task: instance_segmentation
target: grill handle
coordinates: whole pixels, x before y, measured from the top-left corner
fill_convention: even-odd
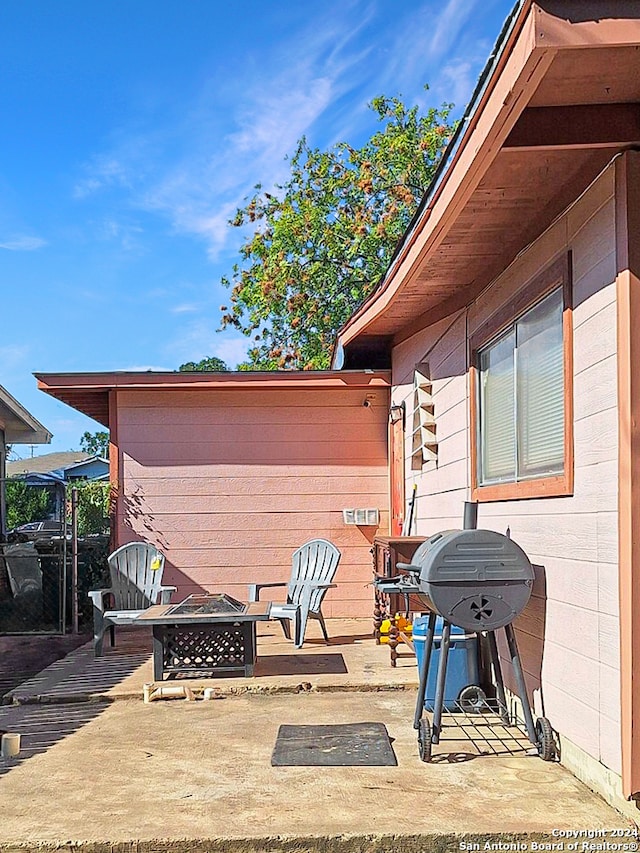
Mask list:
[[[421,566],[399,562],[396,564],[396,568],[405,571],[415,574],[419,574],[421,571]]]

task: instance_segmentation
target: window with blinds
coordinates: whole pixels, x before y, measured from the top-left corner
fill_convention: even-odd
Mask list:
[[[564,469],[565,423],[563,316],[563,291],[561,287],[553,291],[520,317],[495,340],[478,351],[479,382],[478,459],[478,486],[518,481],[562,474]]]

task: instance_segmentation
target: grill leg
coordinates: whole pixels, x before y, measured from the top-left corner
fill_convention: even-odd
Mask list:
[[[506,697],[502,672],[497,646],[495,631],[488,631],[487,635],[490,653],[492,667],[493,669],[497,696],[501,719],[505,725],[510,725],[511,721],[507,709]]]
[[[526,690],[526,686],[522,669],[514,631],[512,624],[505,625],[505,632],[509,648],[509,651],[520,698],[521,699],[527,732],[530,742],[534,745],[538,746],[538,739]]]
[[[427,627],[427,633],[425,639],[424,652],[420,667],[418,692],[414,717],[414,729],[418,730],[424,707],[424,703],[434,636],[435,632],[436,616],[435,612],[430,612]]]
[[[443,623],[442,637],[440,649],[440,657],[437,677],[433,716],[432,727],[432,743],[438,744],[440,739],[442,714],[443,710],[445,693],[445,685],[450,639],[451,624],[446,619]]]

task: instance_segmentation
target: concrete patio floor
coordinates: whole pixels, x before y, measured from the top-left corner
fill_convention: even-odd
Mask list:
[[[631,825],[558,764],[541,762],[524,739],[498,728],[461,730],[451,719],[431,764],[420,762],[412,723],[417,675],[414,658],[401,658],[395,670],[390,667],[388,648],[375,646],[366,621],[336,620],[328,627],[333,638],[329,647],[311,638],[300,653],[282,640],[275,625],[260,626],[260,663],[254,679],[230,678],[186,682],[195,687],[215,686],[219,701],[163,700],[142,704],[142,683],[151,679],[150,644],[144,632],[120,632],[118,648],[96,663],[89,647],[78,649],[14,692],[15,705],[0,706],[0,729],[22,732],[24,746],[18,759],[0,759],[0,850],[82,849],[88,851],[376,851],[483,850],[486,842],[507,843],[516,838],[521,846],[506,849],[535,851],[534,842],[562,843],[553,830],[604,830]],[[271,767],[270,759],[280,725],[334,724],[377,721],[386,725],[397,760],[397,767]],[[460,846],[478,842],[479,848]]]

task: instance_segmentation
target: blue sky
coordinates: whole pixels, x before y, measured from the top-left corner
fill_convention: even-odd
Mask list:
[[[429,107],[452,101],[461,114],[510,8],[512,0],[328,0],[323,4],[285,0],[225,2],[218,0],[56,0],[24,0],[0,5],[0,278],[4,321],[0,338],[0,383],[55,434],[52,445],[34,451],[78,449],[82,432],[101,428],[96,423],[38,391],[32,372],[176,369],[183,362],[217,354],[233,367],[243,358],[247,340],[236,332],[215,333],[227,292],[219,283],[235,262],[242,235],[226,223],[257,181],[268,187],[286,176],[286,157],[302,134],[322,148],[342,139],[358,145],[376,129],[367,104],[376,94],[402,95],[406,103]]]

